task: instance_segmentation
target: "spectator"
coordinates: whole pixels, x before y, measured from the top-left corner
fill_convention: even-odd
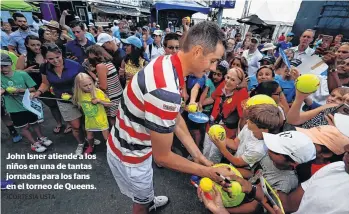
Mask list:
[[[257,38],[252,38],[251,41],[250,45],[248,50],[244,50],[242,56],[246,58],[248,63],[248,75],[251,76],[255,75],[256,73],[256,72],[260,66],[260,65],[259,61],[261,60],[263,56],[259,51],[257,48],[259,41]]]
[[[237,44],[240,42],[241,42],[242,35],[240,34],[242,33],[236,33],[235,36],[235,40]]]
[[[33,27],[33,32],[34,32],[38,33],[40,27],[44,25],[42,21],[35,15],[32,16],[33,20],[33,25],[32,23]]]
[[[163,32],[160,30],[156,30],[153,32],[154,40],[153,44],[148,45],[145,51],[150,61],[160,56],[165,54],[165,52],[164,48],[162,44],[162,38]]]
[[[149,34],[150,33],[149,31],[149,27],[145,26],[143,26],[142,29],[142,36],[141,41],[144,48],[145,49],[148,47],[146,46],[153,44],[154,41]]]
[[[54,42],[61,50],[62,50],[64,57],[66,53],[65,49],[65,45],[67,42],[72,40],[72,38],[68,36],[67,30],[63,29],[62,31],[58,22],[53,20],[52,20],[49,22],[44,24],[44,26],[48,28],[51,32],[52,38]]]
[[[153,33],[156,29],[157,31],[157,25],[155,21],[154,23],[153,21],[152,26],[150,29],[150,33]]]
[[[114,20],[113,23],[113,27],[111,27],[111,30],[113,34],[116,30],[119,30],[119,26],[118,26],[120,22],[119,20]]]
[[[1,21],[1,42],[0,40],[1,45],[1,49],[4,50],[8,50],[8,45],[10,37],[11,32],[12,34],[11,25],[7,22],[5,22]]]
[[[278,41],[279,42],[281,42],[285,40],[286,39],[284,34],[286,33],[282,32],[283,33],[279,36]]]
[[[179,36],[175,33],[168,33],[164,38],[164,44],[163,42],[165,49],[165,55],[170,55],[174,54],[178,52],[180,48],[179,43]]]
[[[46,28],[40,28],[38,32],[40,41],[42,42],[40,43],[44,45],[50,43],[54,43],[53,37],[51,33],[50,29]]]
[[[86,39],[85,35],[85,31],[84,24],[81,22],[76,22],[74,21],[71,25],[72,30],[76,38],[72,41],[67,42],[66,47],[67,55],[68,59],[70,56],[72,59],[76,59],[78,63],[82,64],[84,60],[88,57],[86,53],[86,49],[90,46],[94,44],[94,43],[87,39]],[[72,53],[70,54],[67,53]]]
[[[290,32],[287,35],[286,40],[278,43],[276,47],[275,57],[279,57],[279,49],[280,47],[283,51],[284,50],[288,49],[292,47],[292,43],[291,42],[294,36],[294,33]]]
[[[252,39],[252,34],[251,32],[247,32],[243,41],[241,41],[241,34],[239,33],[236,34],[236,38],[235,38],[237,43],[235,48],[235,52],[239,52],[237,51],[239,48],[243,48],[243,43],[245,43],[245,40],[250,41],[251,37]]]
[[[124,25],[123,21],[119,21],[117,24],[117,28],[113,29],[112,28],[112,33],[113,37],[118,38],[120,41],[122,37],[121,38],[121,34],[123,31]]]
[[[295,52],[294,57],[296,59],[298,59],[302,61],[304,60],[304,57],[302,56],[311,56],[314,52],[315,51],[311,48],[309,46],[313,40],[314,38],[314,34],[313,30],[309,29],[306,29],[302,34],[300,38],[300,43],[298,46],[291,48]]]
[[[29,35],[34,35],[38,37],[38,33],[33,32],[29,29],[26,17],[22,14],[17,12],[13,14],[13,18],[15,22],[15,24],[19,27],[16,31],[11,33],[10,35],[10,39],[8,45],[8,50],[14,53],[18,56],[21,54],[25,54],[26,50],[24,42],[25,38]]]
[[[73,93],[74,80],[77,74],[84,71],[83,67],[78,63],[74,61],[68,59],[64,59],[61,51],[57,45],[53,44],[49,44],[42,47],[42,54],[47,61],[46,63],[40,66],[40,71],[42,75],[42,83],[33,96],[33,97],[37,97],[42,95],[52,87],[52,90],[56,98],[61,99],[63,93],[70,94],[72,97]],[[81,137],[80,132],[80,119],[82,115],[78,108],[68,101],[57,101],[58,106],[61,114],[64,120],[69,123],[73,130],[73,134],[75,138],[78,143],[78,146],[75,152],[76,155],[81,155],[84,147],[84,142]]]

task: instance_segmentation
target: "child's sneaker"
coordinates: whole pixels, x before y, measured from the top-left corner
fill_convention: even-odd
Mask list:
[[[84,144],[78,144],[77,148],[75,152],[76,155],[82,155],[84,146]]]
[[[155,197],[149,208],[149,212],[153,211],[151,210],[156,210],[158,208],[167,204],[168,202],[168,197],[164,196],[155,196]]]
[[[50,146],[53,142],[46,137],[40,137],[42,138],[38,138],[39,142],[40,142],[44,145],[46,146]]]
[[[14,135],[12,139],[13,143],[16,143],[22,140],[22,136],[18,134],[15,136]]]
[[[90,145],[89,145],[85,151],[84,153],[87,154],[91,154],[93,151],[94,147]]]
[[[31,150],[39,153],[46,151],[47,148],[43,146],[42,146],[40,142],[35,142],[37,143],[31,144]]]

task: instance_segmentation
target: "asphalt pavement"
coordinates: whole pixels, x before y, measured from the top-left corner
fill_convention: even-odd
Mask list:
[[[96,160],[6,160],[8,153],[31,154],[36,154],[30,150],[30,144],[24,140],[15,144],[11,140],[4,125],[2,123],[1,136],[1,178],[4,179],[7,173],[28,174],[28,170],[14,170],[6,169],[7,165],[12,163],[29,164],[56,164],[80,163],[92,165],[92,170],[81,169],[77,170],[41,169],[29,170],[33,174],[55,174],[66,173],[91,174],[90,180],[61,180],[53,179],[44,181],[27,179],[23,180],[15,180],[16,184],[24,183],[35,184],[49,184],[53,185],[57,183],[86,184],[94,184],[96,189],[90,190],[1,190],[1,213],[16,214],[28,213],[33,214],[50,214],[73,213],[71,214],[88,213],[114,213],[118,214],[125,213],[131,213],[132,209],[132,201],[127,197],[121,194],[107,164],[106,155],[106,145],[104,141],[95,148]],[[165,168],[159,169],[154,165],[154,187],[156,195],[165,195],[169,197],[170,203],[166,206],[152,213],[180,214],[191,213],[189,214],[209,213],[198,200],[195,188],[189,183],[190,175],[176,172]],[[76,148],[77,144],[71,134],[66,135],[62,133],[57,135],[52,132],[55,122],[47,108],[45,108],[45,121],[41,124],[43,132],[53,143],[44,154],[51,154],[55,153],[66,154],[74,152]],[[102,140],[102,136],[98,134],[97,138]]]

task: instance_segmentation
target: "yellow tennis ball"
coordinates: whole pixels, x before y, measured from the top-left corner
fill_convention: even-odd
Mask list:
[[[320,81],[318,77],[316,75],[312,74],[303,74],[297,78],[295,82],[295,86],[297,90],[303,93],[314,93],[318,89],[320,85]]]
[[[6,91],[9,93],[14,93],[17,89],[14,87],[10,86],[6,88]]]
[[[226,137],[226,132],[223,126],[216,124],[212,126],[211,126],[208,132],[209,136],[212,138],[214,136],[220,140],[224,140]]]
[[[69,100],[71,97],[71,95],[67,93],[63,93],[61,96],[62,99],[65,100]]]
[[[271,104],[275,106],[277,106],[276,102],[270,97],[266,95],[260,94],[258,95],[256,95],[248,99],[246,103],[246,107],[250,107],[255,105],[266,104]]]
[[[230,186],[231,193],[229,194],[225,191],[223,190],[221,185],[217,184],[215,184],[216,189],[221,193],[223,203],[224,207],[233,207],[238,206],[241,204],[245,197],[245,193],[242,192],[242,188],[240,184],[239,183],[235,181],[231,181],[231,188]],[[234,174],[240,177],[242,177],[241,173],[233,166],[228,164],[217,164],[212,167],[220,167],[224,166],[225,167],[229,167]]]
[[[186,18],[187,19],[187,23],[190,23],[191,19],[188,15]]]
[[[213,187],[213,181],[209,178],[205,178],[207,177],[203,178],[200,181],[199,186],[203,192],[208,192],[212,191]]]
[[[195,104],[189,104],[188,107],[188,112],[192,113],[197,112],[197,105]]]

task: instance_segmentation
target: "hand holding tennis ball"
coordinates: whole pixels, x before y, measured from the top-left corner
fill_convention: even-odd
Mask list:
[[[71,96],[70,94],[66,93],[62,93],[61,98],[66,101],[70,100]]]
[[[221,141],[225,140],[226,136],[226,132],[223,126],[216,124],[212,126],[211,126],[208,132],[208,133],[212,140],[213,139],[215,138]]]
[[[303,93],[307,94],[314,93],[318,89],[320,85],[320,81],[318,77],[316,75],[312,74],[306,74],[299,76],[295,81],[295,86],[297,90]]]
[[[198,108],[198,105],[195,103],[190,103],[187,108],[189,113],[193,113],[197,112]]]
[[[205,177],[201,179],[199,185],[199,186],[202,191],[207,193],[212,191],[214,183],[213,182],[210,178]]]
[[[10,86],[6,88],[6,90],[8,93],[12,93],[11,94],[16,92],[17,90],[17,88]]]

